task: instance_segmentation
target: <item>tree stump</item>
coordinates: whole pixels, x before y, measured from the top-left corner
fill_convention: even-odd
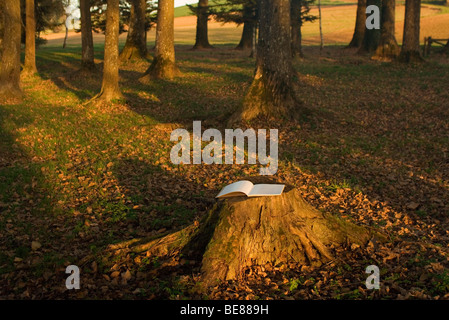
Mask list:
[[[202,257],[202,265],[201,270],[203,279],[206,284],[211,285],[217,281],[239,279],[247,267],[269,263],[273,265],[279,265],[293,263],[317,266],[334,259],[330,248],[348,243],[366,244],[373,235],[370,231],[329,214],[325,214],[315,209],[304,201],[297,189],[288,186],[282,195],[271,197],[262,197],[248,198],[238,197],[225,200],[216,207],[211,213],[212,221],[216,221],[213,233]]]
[[[145,243],[138,241],[125,244],[133,252],[146,252],[147,256],[171,256],[182,253],[184,257],[201,262],[202,283],[207,287],[222,281],[240,279],[247,267],[266,264],[279,265],[292,263],[316,266],[334,260],[333,249],[343,245],[357,244],[364,247],[375,235],[381,240],[382,236],[366,228],[361,227],[330,214],[323,213],[306,203],[297,189],[287,185],[282,195],[270,197],[235,197],[217,201],[209,212],[199,224],[189,226],[179,231]]]

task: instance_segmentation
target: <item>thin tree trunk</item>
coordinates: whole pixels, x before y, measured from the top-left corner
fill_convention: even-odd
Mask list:
[[[241,39],[239,43],[236,48],[238,50],[242,50],[251,49],[253,44],[254,28],[254,21],[252,21],[254,17],[253,14],[253,8],[250,6],[244,6],[243,10],[243,14],[244,22],[242,34]]]
[[[156,32],[156,38],[155,55],[151,64],[141,79],[144,84],[153,78],[160,79],[172,79],[180,72],[176,66],[175,59],[174,36],[174,0],[159,0],[158,5],[158,14]]]
[[[2,42],[2,51],[0,67],[0,100],[11,100],[14,102],[22,99],[22,91],[20,85],[20,64],[21,30],[21,16],[20,1],[14,0],[2,0],[2,8],[4,23],[4,38]]]
[[[26,35],[25,54],[24,67],[22,72],[25,74],[33,74],[37,73],[35,51],[35,44],[36,24],[35,15],[34,0],[26,0]]]
[[[380,37],[381,33],[380,29],[376,29],[372,28],[374,29],[366,29],[364,35],[363,39],[362,44],[358,52],[358,53],[362,54],[367,53],[373,53],[377,48],[380,42]],[[376,5],[380,10],[382,6],[382,0],[367,0],[366,7],[367,7],[371,5]],[[366,15],[365,18],[366,20]]]
[[[298,57],[303,58],[304,56],[302,51],[301,36],[301,28],[302,24],[301,17],[301,0],[291,0],[291,21],[292,43],[292,53],[293,57]]]
[[[131,11],[128,34],[125,45],[120,55],[121,61],[133,59],[145,59],[148,53],[147,49],[146,40],[145,20],[146,6],[146,0],[132,0],[132,4]]]
[[[94,55],[93,38],[92,32],[91,11],[90,12],[91,4],[91,0],[80,0],[81,24],[82,48],[82,69],[90,71],[95,69]]]
[[[256,69],[253,82],[245,98],[243,105],[243,109],[232,116],[230,120],[230,125],[241,120],[250,120],[258,116],[277,117],[292,117],[295,112],[296,102],[293,86],[293,79],[295,74],[292,64],[290,6],[290,0],[261,0],[260,9],[260,22],[259,39],[257,49]]]
[[[350,48],[359,48],[362,44],[365,32],[366,26],[365,28],[366,14],[365,12],[366,8],[366,1],[368,0],[358,0],[357,4],[356,21],[355,27],[352,39],[348,46]]]
[[[105,102],[123,98],[119,88],[119,44],[119,0],[107,0],[106,25],[106,31],[104,55],[104,62],[103,75],[102,88],[98,98]]]
[[[319,23],[320,39],[320,54],[321,54],[324,47],[324,43],[322,27],[322,21],[321,4],[321,0],[318,0],[319,19]]]
[[[382,60],[386,60],[390,61],[396,58],[399,54],[400,50],[395,37],[395,0],[382,0],[381,27],[381,32],[380,41],[378,46],[373,57],[375,59]]]
[[[209,44],[208,36],[208,22],[209,18],[208,13],[208,0],[199,0],[198,4],[197,13],[197,18],[196,37],[196,41],[193,49],[209,49],[213,47]]]
[[[1,47],[2,49],[2,44],[4,33],[5,24],[3,14],[4,10],[3,9],[3,1],[0,1],[0,60],[2,57],[2,52]]]
[[[65,34],[63,42],[63,48],[67,47],[66,46],[66,44],[68,36],[68,28],[66,24],[65,25]]]
[[[399,61],[408,63],[411,62],[419,62],[423,60],[420,54],[419,45],[420,21],[421,0],[406,0],[405,15],[404,29],[403,36],[403,43],[401,51],[399,57]]]
[[[0,1],[0,62],[1,60],[2,52],[1,47],[2,49],[2,43],[4,36],[4,16],[3,1]]]

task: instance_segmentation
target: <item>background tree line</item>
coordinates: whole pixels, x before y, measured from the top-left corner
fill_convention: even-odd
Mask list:
[[[212,49],[208,39],[207,25],[210,18],[223,22],[232,22],[243,25],[242,37],[236,49],[252,49],[257,52],[255,78],[239,116],[248,119],[260,114],[291,114],[296,100],[293,88],[295,78],[291,59],[303,56],[301,46],[301,27],[304,22],[316,20],[309,12],[314,0],[227,0],[219,4],[209,5],[209,0],[200,0],[197,5],[190,8],[197,16],[196,40],[193,49]],[[145,59],[149,56],[147,46],[147,31],[156,21],[156,39],[154,56],[151,65],[143,74],[141,81],[145,83],[154,78],[172,78],[180,72],[176,65],[174,45],[174,0],[158,0],[157,7],[153,1],[139,0],[80,0],[82,47],[81,69],[90,72],[95,70],[92,32],[105,32],[103,83],[101,91],[95,98],[106,101],[122,98],[118,84],[119,60]],[[0,97],[20,99],[22,95],[20,84],[20,72],[31,75],[37,71],[35,61],[35,41],[41,31],[61,25],[68,0],[5,0],[1,2],[0,33],[2,40],[0,75]],[[398,45],[394,34],[395,0],[358,0],[357,15],[353,39],[348,46],[359,48],[360,53],[372,53],[375,58],[413,62],[422,60],[419,50],[419,28],[421,0],[406,0],[405,18],[402,49]],[[365,26],[366,6],[376,4],[381,10],[381,28],[368,30]],[[126,44],[120,54],[118,45],[119,34],[125,30],[125,24],[128,30]],[[22,69],[20,62],[21,39],[25,41],[25,60]]]

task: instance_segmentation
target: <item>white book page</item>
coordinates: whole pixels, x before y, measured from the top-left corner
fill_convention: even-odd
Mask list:
[[[254,185],[253,189],[251,191],[248,195],[248,197],[263,196],[273,196],[282,194],[285,185],[279,184],[257,184],[259,185]]]
[[[254,185],[249,181],[243,180],[244,181],[239,181],[231,184],[223,188],[220,192],[216,197],[217,198],[231,196],[236,196],[235,193],[242,193],[246,195],[248,195],[251,191]]]

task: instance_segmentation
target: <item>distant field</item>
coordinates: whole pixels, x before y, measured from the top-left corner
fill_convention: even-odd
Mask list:
[[[322,18],[322,22],[325,45],[339,45],[348,43],[351,39],[355,22],[356,5],[352,2],[323,0]],[[431,4],[423,4],[421,12],[421,27],[420,36],[422,44],[425,37],[430,36],[436,38],[449,38],[449,8],[442,6]],[[176,45],[193,45],[195,39],[196,21],[196,17],[187,15],[188,8],[185,6],[176,8],[175,31],[175,39]],[[242,26],[237,26],[231,23],[225,24],[219,23],[212,20],[209,23],[209,34],[210,42],[215,45],[226,45],[231,46],[235,45],[239,42],[242,30]],[[306,23],[303,27],[303,45],[318,45],[320,40],[319,33],[319,26],[318,21],[311,23]],[[402,41],[402,35],[405,9],[404,4],[398,3],[396,10],[396,37],[399,43]],[[57,46],[62,45],[64,34],[60,33],[57,34],[51,34],[44,36],[49,40],[47,46]],[[68,45],[78,46],[82,43],[80,35],[70,31]],[[154,45],[155,33],[154,27],[148,34],[149,47]],[[94,34],[94,42],[99,43],[104,41],[104,36],[101,34]],[[126,32],[120,36],[122,46],[126,38]],[[311,14],[318,15],[318,11],[316,7],[312,7]]]
[[[325,0],[321,1],[321,6],[332,6],[339,5],[356,4],[357,2],[358,1],[348,0]],[[175,17],[179,17],[190,16],[193,14],[187,5],[184,6],[182,6],[175,8]],[[210,6],[219,5],[225,2],[226,1],[220,0],[215,0],[217,1],[210,0],[212,1],[209,1]]]

